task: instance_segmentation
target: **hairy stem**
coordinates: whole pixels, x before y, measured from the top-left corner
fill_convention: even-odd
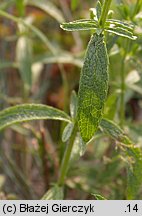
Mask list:
[[[102,28],[104,27],[108,13],[111,3],[112,0],[105,0],[103,6],[102,12],[99,23]]]

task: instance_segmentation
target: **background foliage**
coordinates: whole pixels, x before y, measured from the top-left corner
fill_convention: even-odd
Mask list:
[[[11,106],[26,103],[40,103],[50,105],[65,111],[69,114],[69,104],[71,93],[73,89],[78,90],[78,83],[84,54],[91,32],[64,32],[60,27],[60,23],[81,18],[89,18],[88,9],[96,6],[96,2],[93,0],[86,1],[80,0],[54,0],[50,1],[46,0],[0,0],[0,7],[0,106],[1,110]],[[49,120],[36,121],[13,125],[9,128],[4,130],[0,133],[0,192],[1,199],[39,199],[52,184],[57,181],[59,175],[58,171],[66,144],[62,142],[62,133],[63,129],[67,123]],[[137,41],[131,41],[112,34],[106,34],[107,44],[110,60],[110,72],[109,93],[105,108],[104,117],[117,122],[140,150],[142,146],[142,55],[142,21],[141,0],[114,0],[111,7],[114,11],[111,17],[127,21],[134,24],[137,37]],[[137,153],[132,151],[126,156],[123,146],[119,137],[120,133],[114,136],[110,137],[101,133],[102,129],[100,129],[91,143],[87,147],[85,154],[78,160],[77,150],[78,146],[76,143],[70,163],[72,167],[66,180],[65,195],[65,199],[96,199],[92,194],[100,194],[109,199],[126,199],[126,168],[131,162],[131,155]],[[140,188],[135,198],[142,199],[142,191]],[[130,182],[129,191],[134,182]]]

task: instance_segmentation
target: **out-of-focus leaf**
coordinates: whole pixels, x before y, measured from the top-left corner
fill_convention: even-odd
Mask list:
[[[69,31],[76,31],[85,30],[89,30],[96,29],[97,27],[97,22],[94,20],[87,19],[89,20],[82,19],[84,20],[78,20],[71,22],[67,23],[63,23],[59,26],[64,30]]]
[[[87,145],[86,145],[85,141],[84,143],[79,133],[77,133],[76,138],[75,138],[73,147],[71,155],[70,162],[73,163],[77,161],[77,159],[78,161],[80,157],[83,156],[86,150]]]
[[[44,66],[43,64],[39,62],[40,63],[33,63],[32,66],[32,81],[33,85],[36,84],[39,79]]]
[[[60,54],[57,54],[53,56],[54,55],[48,54],[40,56],[38,56],[34,59],[34,63],[38,63],[36,62],[48,64],[56,63],[71,64],[72,64],[81,68],[83,66],[83,62],[82,59],[74,57],[74,56],[69,53],[61,51]]]
[[[32,72],[31,68],[32,60],[32,43],[28,36],[20,36],[17,42],[16,51],[16,61],[17,65],[18,65],[22,80],[23,80],[24,84],[25,84],[30,88],[32,84]]]
[[[125,152],[126,154],[129,158],[128,169],[127,170],[128,175],[127,192],[127,199],[136,199],[139,192],[142,187],[142,153],[140,149],[141,148],[136,147],[133,143],[117,125],[113,122],[109,120],[105,119],[103,119],[100,124],[104,131],[112,137],[122,143],[125,144]]]
[[[80,158],[80,136],[78,132],[74,141],[72,152],[71,151],[70,163],[73,163]]]
[[[86,150],[87,146],[87,145],[82,139],[80,135],[80,156],[83,156]],[[88,144],[90,142],[89,140]]]
[[[140,11],[135,17],[135,19],[139,19],[137,20],[142,19],[142,11]]]
[[[63,132],[62,136],[62,140],[63,142],[67,142],[71,136],[74,126],[74,123],[68,123]]]
[[[75,91],[72,91],[70,102],[70,111],[71,117],[75,119],[77,115],[77,109],[78,99]]]
[[[37,7],[41,9],[57,20],[59,23],[64,22],[64,18],[62,13],[61,12],[51,1],[43,0],[27,0],[27,5],[31,5]]]
[[[24,0],[16,0],[16,5],[18,10],[17,10],[20,16],[24,16],[25,8]]]
[[[128,85],[129,88],[138,93],[141,95],[142,95],[142,87],[138,86],[140,85],[130,84],[132,85]]]
[[[129,73],[127,76],[125,80],[126,84],[127,86],[128,84],[128,86],[137,82],[140,80],[140,76],[137,70],[133,70],[130,72]]]
[[[8,108],[0,112],[0,130],[2,130],[4,128],[13,124],[23,122],[32,120],[45,119],[60,120],[64,121],[69,122],[71,121],[69,116],[65,113],[64,112],[52,107],[40,104],[22,104],[24,105],[19,105]]]
[[[40,199],[45,200],[63,200],[64,195],[63,194],[63,188],[58,186],[59,185],[55,185],[50,189],[49,189],[45,195]]]
[[[99,20],[101,16],[102,10],[102,6],[100,1],[98,1],[96,6],[97,18]]]

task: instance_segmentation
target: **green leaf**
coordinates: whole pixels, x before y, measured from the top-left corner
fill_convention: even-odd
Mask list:
[[[125,79],[125,84],[128,86],[132,85],[140,81],[141,78],[139,72],[137,70],[133,70],[129,72]]]
[[[97,23],[94,19],[93,21],[89,19],[88,20],[82,19],[84,20],[79,20],[67,23],[63,23],[59,26],[64,30],[69,31],[74,31],[85,30],[89,30],[96,29],[97,27]]]
[[[78,132],[74,140],[73,148],[71,154],[70,160],[70,164],[76,163],[77,159],[78,161],[80,157],[80,136],[79,132]]]
[[[79,158],[83,156],[86,150],[87,146],[86,144],[82,139],[79,132],[78,132],[75,138],[72,151],[70,161],[71,164],[76,163],[77,160],[79,160]]]
[[[90,13],[90,19],[93,20],[97,20],[96,15],[96,8],[91,8],[89,9]]]
[[[71,136],[74,126],[74,123],[68,123],[63,132],[62,136],[62,140],[63,142],[67,142]]]
[[[123,22],[119,20],[111,19],[107,19],[106,23],[105,24],[105,28],[110,27],[111,27],[111,26],[115,28],[115,27],[119,27],[124,28],[124,29],[129,31],[132,32],[133,32],[134,28],[134,26],[125,22]]]
[[[102,6],[100,1],[98,1],[96,6],[97,18],[99,20],[101,16],[102,10]]]
[[[133,35],[134,34],[126,29],[119,27],[117,27],[111,28],[110,27],[105,30],[105,31],[116,34],[117,35],[128,38],[134,40],[137,38],[137,37]]]
[[[107,52],[106,47],[104,40],[104,36],[95,34],[92,36],[87,48],[87,49],[82,70],[79,84],[78,101],[78,111],[77,113],[78,123],[81,135],[83,141],[87,143],[94,135],[97,130],[102,117],[104,105],[107,96],[108,84],[108,64],[109,64]]]
[[[134,145],[133,143],[125,134],[120,128],[119,126],[118,126],[113,122],[106,119],[103,119],[101,122],[101,126],[107,134],[108,134],[113,138],[124,144],[125,144],[125,152],[129,159],[127,166],[128,179],[127,188],[127,199],[137,199],[137,196],[140,191],[140,190],[142,187],[142,154],[141,149]]]
[[[101,195],[92,193],[93,197],[94,195],[96,199],[99,200],[108,200],[102,196]]]
[[[100,121],[100,125],[104,130],[105,132],[113,138],[127,145],[132,144],[132,142],[125,134],[121,129],[121,128],[114,123],[114,122],[107,119],[102,119],[101,123]]]
[[[70,102],[70,113],[72,118],[75,119],[77,115],[77,111],[78,99],[75,91],[72,91]]]
[[[87,146],[86,141],[85,143],[81,137],[80,135],[80,146],[79,144],[80,148],[80,151],[79,152],[80,156],[83,156],[86,150]]]
[[[58,21],[59,23],[64,22],[64,18],[62,13],[61,12],[51,1],[43,0],[27,0],[27,5],[31,5],[39,8],[47,13]]]
[[[142,188],[142,154],[141,150],[137,147],[135,147],[133,146],[127,150],[127,154],[130,156],[130,160],[132,161],[128,168],[128,177],[127,194],[127,199],[132,200],[132,199],[136,199],[138,198],[137,196]]]
[[[63,200],[64,195],[63,194],[63,188],[58,186],[59,185],[55,185],[50,189],[49,189],[45,195],[40,199],[45,200]]]
[[[132,85],[128,85],[129,88],[138,93],[141,95],[142,95],[142,87],[138,85],[134,84],[130,84]]]
[[[13,124],[22,122],[26,121],[42,119],[63,120],[62,121],[70,122],[71,121],[69,116],[65,113],[64,112],[52,107],[40,104],[22,104],[24,105],[19,105],[8,108],[0,112],[0,130],[2,130],[4,128]]]

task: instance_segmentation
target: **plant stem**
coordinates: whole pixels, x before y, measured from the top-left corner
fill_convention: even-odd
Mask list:
[[[61,186],[65,183],[64,182],[67,172],[69,164],[70,159],[73,146],[75,137],[76,137],[77,127],[77,123],[75,123],[71,138],[70,139],[69,143],[66,149],[62,162],[61,166],[60,175],[58,182],[58,185]]]
[[[108,13],[111,3],[112,0],[105,0],[103,6],[102,12],[99,23],[102,28],[104,27]]]
[[[59,64],[59,66],[61,74],[63,84],[64,92],[64,112],[68,113],[69,96],[69,87],[67,78],[66,73],[62,64]],[[59,156],[60,164],[61,162],[65,148],[65,143],[63,143],[62,138],[61,139],[63,131],[66,125],[66,124],[63,120],[61,123],[60,130],[60,134],[59,149],[60,147],[59,152]]]

